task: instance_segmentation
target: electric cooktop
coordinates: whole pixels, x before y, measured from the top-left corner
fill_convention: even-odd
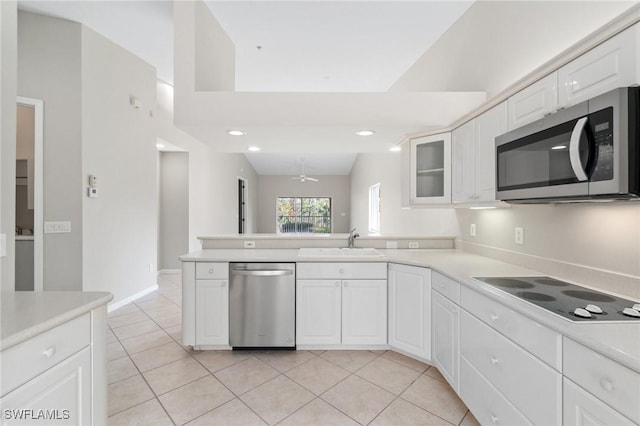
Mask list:
[[[474,278],[572,321],[595,321],[599,322],[620,321],[640,321],[640,304],[633,301],[544,276],[535,276],[533,277],[474,277]]]

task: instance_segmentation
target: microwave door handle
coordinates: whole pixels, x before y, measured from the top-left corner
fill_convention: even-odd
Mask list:
[[[586,181],[588,178],[585,171],[584,166],[581,162],[579,150],[580,138],[587,122],[587,116],[579,119],[573,129],[571,136],[569,147],[570,162],[573,170],[579,182],[580,181]]]

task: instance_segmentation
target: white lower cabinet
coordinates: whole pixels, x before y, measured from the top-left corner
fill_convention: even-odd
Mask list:
[[[342,288],[340,280],[298,280],[296,288],[296,343],[311,345],[337,345],[341,343]]]
[[[436,291],[432,291],[432,302],[431,306],[432,314],[432,337],[433,341],[432,350],[432,362],[438,369],[442,375],[450,384],[455,391],[459,392],[459,322],[460,314],[459,307],[454,303]]]
[[[386,280],[298,280],[296,292],[297,305],[296,314],[296,345],[385,345],[387,340],[387,320],[386,309],[387,305],[386,288]]]
[[[427,361],[431,360],[431,269],[395,264],[389,264],[388,280],[389,290],[389,346],[393,348]]]
[[[310,263],[297,263],[296,302],[296,345],[301,346],[331,346],[340,345],[363,346],[382,346],[387,344],[387,268],[385,263]]]
[[[84,425],[92,424],[91,369],[91,347],[86,348],[61,362],[7,395],[0,400],[3,411],[3,425],[32,423],[37,424]],[[19,410],[30,410],[31,415],[36,417],[37,421],[30,422],[20,421],[14,418],[19,415]],[[9,410],[9,415],[14,421],[7,417],[7,410]]]
[[[491,425],[491,424],[512,426],[531,425],[533,424],[504,396],[462,355],[460,362],[461,371],[460,390],[459,394],[467,406],[479,422],[483,425]]]
[[[567,426],[632,426],[637,424],[623,416],[615,410],[568,379],[566,377],[563,381],[563,424]]]
[[[229,304],[229,289],[227,280],[196,280],[196,302],[195,300],[196,311],[195,332],[197,345],[229,345],[229,314],[228,310]]]

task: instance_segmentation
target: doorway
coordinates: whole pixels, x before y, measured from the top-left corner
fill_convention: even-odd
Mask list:
[[[43,141],[44,137],[43,128],[43,101],[24,97],[17,97],[16,147],[16,206],[15,269],[16,273],[15,286],[15,291],[42,291],[44,286],[43,279],[43,196],[44,192],[43,169]]]
[[[246,234],[246,179],[238,177],[238,234]]]

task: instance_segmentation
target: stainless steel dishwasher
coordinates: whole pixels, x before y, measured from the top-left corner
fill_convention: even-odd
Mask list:
[[[261,348],[266,347],[295,348],[295,263],[230,263],[229,313],[230,345],[235,348]]]

